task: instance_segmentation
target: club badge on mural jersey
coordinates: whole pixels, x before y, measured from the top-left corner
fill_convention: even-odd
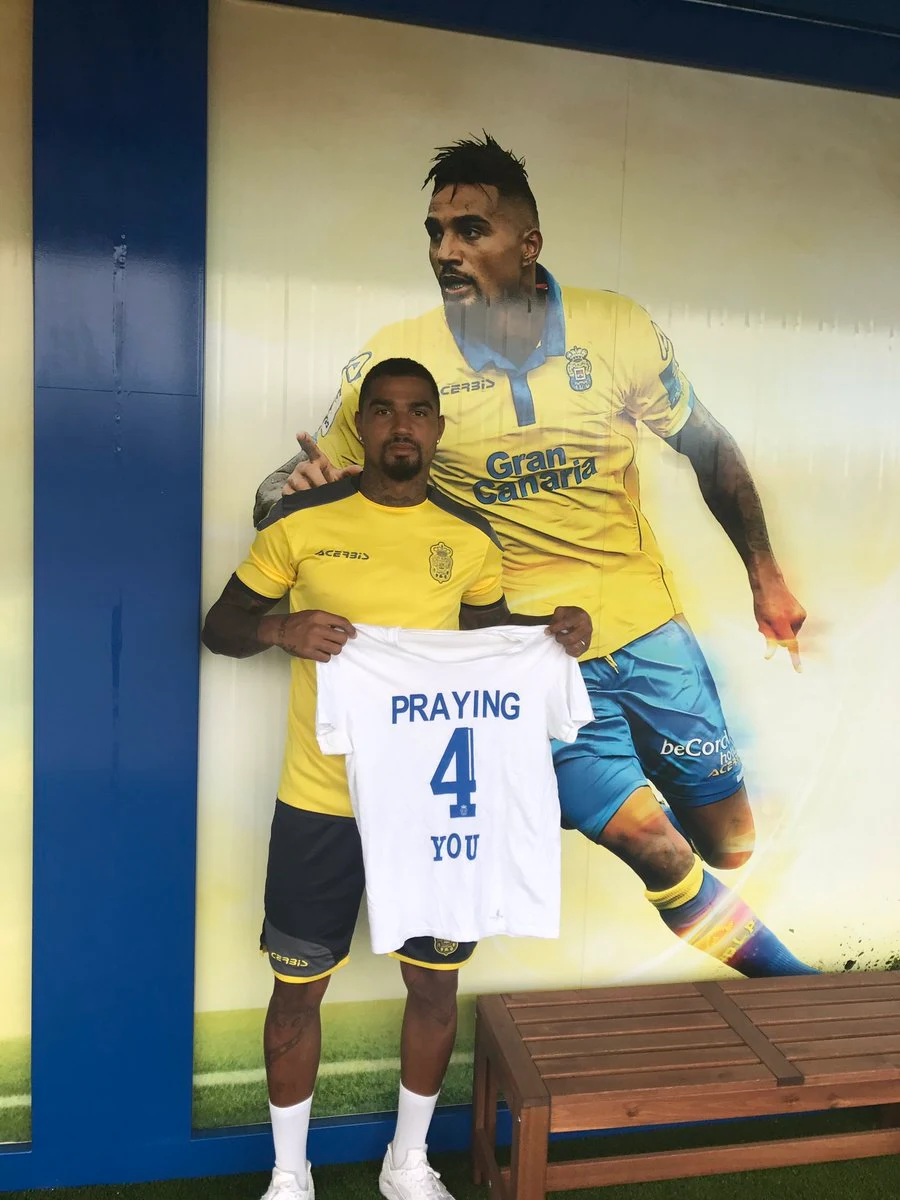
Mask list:
[[[569,379],[570,388],[574,391],[581,392],[588,390],[592,387],[592,365],[588,357],[587,349],[575,346],[566,351],[567,364],[566,369]]]
[[[451,578],[453,566],[453,550],[443,542],[439,542],[430,547],[429,566],[431,575],[438,583],[447,583]]]

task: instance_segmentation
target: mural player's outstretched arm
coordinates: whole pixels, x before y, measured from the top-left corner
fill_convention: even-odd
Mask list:
[[[343,369],[340,389],[315,436],[303,431],[297,434],[300,452],[268,476],[260,485],[256,494],[253,513],[254,525],[258,528],[282,495],[288,495],[359,473],[362,469],[362,450],[353,420],[358,405],[363,366],[373,358],[372,351],[364,350]]]
[[[265,519],[284,492],[285,487],[298,464],[306,461],[306,455],[301,448],[300,452],[266,477],[258,487],[254,501],[253,516],[254,525],[257,529]],[[298,435],[298,443],[302,437],[307,435]]]
[[[786,584],[771,546],[761,500],[741,450],[732,436],[695,397],[691,414],[679,432],[664,440],[690,461],[706,504],[726,533],[743,561],[748,574],[757,624],[768,645],[768,658],[781,646],[787,647],[795,669],[800,671],[801,665],[797,638],[807,614]]]

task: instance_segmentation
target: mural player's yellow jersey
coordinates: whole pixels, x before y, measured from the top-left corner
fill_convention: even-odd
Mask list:
[[[420,360],[437,379],[446,427],[432,466],[432,480],[442,491],[488,517],[503,546],[503,587],[512,612],[546,615],[558,604],[578,605],[590,612],[595,632],[586,658],[609,654],[681,612],[675,588],[649,524],[641,511],[636,451],[639,420],[663,438],[673,437],[685,424],[695,403],[692,387],[676,363],[671,342],[639,305],[619,294],[560,287],[541,269],[538,283],[547,293],[544,337],[520,368],[489,347],[456,339],[441,308],[381,330],[344,369],[340,392],[316,436],[318,444],[336,466],[363,461],[354,421],[362,379],[370,368],[385,358],[401,356]]]
[[[289,593],[290,611],[324,610],[358,623],[430,630],[459,628],[460,603],[485,607],[502,599],[500,548],[487,520],[431,488],[423,504],[391,508],[372,502],[358,491],[358,479],[348,479],[281,499],[262,524],[246,559],[236,571],[238,580],[255,595],[274,600]],[[344,816],[352,816],[344,758],[323,755],[315,736],[316,662],[293,657],[286,747],[278,796],[284,802],[298,808]]]

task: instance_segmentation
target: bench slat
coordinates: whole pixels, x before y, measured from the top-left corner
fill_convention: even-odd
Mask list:
[[[845,1037],[793,1042],[778,1042],[779,1049],[792,1061],[802,1059],[814,1059],[845,1058],[871,1054],[887,1055],[893,1053],[900,1053],[900,1034],[892,1036]]]
[[[598,988],[561,989],[533,992],[503,994],[505,1001],[511,1010],[536,1005],[577,1004],[594,1003],[598,1000],[627,1001],[646,999],[648,989],[647,985],[629,985]],[[654,994],[659,997],[670,997],[689,996],[693,994],[693,984],[689,982],[675,982],[668,984],[651,985]]]
[[[900,978],[896,985],[886,984],[868,987],[862,991],[851,986],[816,989],[809,988],[795,991],[784,989],[778,991],[741,993],[725,991],[740,1007],[747,1009],[752,1007],[754,1011],[761,1012],[768,1008],[787,1008],[795,1004],[804,1008],[814,1003],[841,1004],[849,1008],[881,1001],[892,1002],[900,1007]]]
[[[667,998],[654,996],[652,992],[641,1000],[625,1001],[608,1001],[601,998],[584,1004],[535,1005],[512,1010],[512,1016],[517,1026],[525,1032],[530,1024],[551,1021],[556,1024],[567,1020],[580,1021],[588,1019],[603,1020],[619,1016],[665,1016],[709,1012],[709,1003],[696,993]]]
[[[780,1046],[786,1041],[841,1039],[846,1037],[882,1034],[889,1036],[900,1034],[900,1013],[895,1017],[865,1018],[861,1019],[854,1018],[838,1021],[802,1021],[769,1026],[764,1020],[757,1025],[772,1041]]]
[[[829,974],[794,976],[761,977],[752,979],[730,978],[719,981],[723,990],[729,994],[737,993],[743,996],[749,996],[755,993],[779,992],[783,993],[826,990],[833,988],[845,988],[852,979],[852,986],[861,989],[884,986],[886,981],[892,981],[895,975],[884,972],[839,972]]]
[[[758,1058],[748,1046],[741,1045],[702,1049],[696,1047],[664,1051],[641,1052],[637,1051],[536,1059],[542,1078],[546,1081],[553,1078],[570,1076],[612,1074],[624,1072],[654,1072],[656,1084],[663,1086],[666,1072],[694,1067],[742,1065],[755,1064]]]
[[[578,1037],[563,1036],[559,1037],[525,1038],[525,1042],[533,1059],[537,1062],[543,1058],[623,1051],[659,1051],[689,1047],[699,1049],[721,1046],[738,1046],[744,1044],[734,1031],[724,1025],[708,1030],[657,1031],[604,1035],[591,1034]]]
[[[832,1058],[818,1059],[800,1059],[797,1064],[806,1079],[812,1084],[819,1084],[827,1082],[850,1084],[863,1081],[880,1080],[893,1081],[900,1084],[900,1055],[892,1054],[873,1054],[836,1059]]]
[[[625,1016],[561,1022],[547,1021],[518,1026],[520,1035],[528,1040],[541,1037],[594,1035],[656,1032],[660,1033],[710,1029],[723,1030],[729,1027],[718,1013],[710,1011],[697,1013],[644,1016]]]
[[[884,1130],[767,1141],[734,1145],[629,1155],[549,1164],[546,1183],[553,1191],[581,1188],[599,1184],[607,1186],[781,1166],[835,1161],[900,1153],[900,1130]]]
[[[756,1062],[746,1065],[684,1068],[666,1072],[662,1077],[650,1078],[628,1072],[610,1075],[598,1074],[573,1078],[557,1078],[545,1080],[551,1097],[580,1095],[587,1096],[613,1092],[629,1092],[638,1096],[641,1092],[660,1093],[671,1091],[690,1091],[696,1089],[712,1089],[718,1086],[729,1087],[736,1084],[750,1084],[764,1088],[775,1088],[776,1082],[771,1072],[761,1063]]]
[[[756,1024],[769,1027],[793,1022],[815,1020],[843,1021],[847,1019],[859,1019],[889,1017],[896,1017],[898,1013],[898,1000],[869,1002],[864,1000],[852,1005],[842,1004],[808,1004],[778,1008],[759,1008],[746,1004],[741,1007],[748,1018]]]

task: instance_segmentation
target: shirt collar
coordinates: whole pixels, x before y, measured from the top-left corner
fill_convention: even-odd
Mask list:
[[[537,269],[537,285],[546,287],[547,293],[544,328],[541,340],[522,365],[515,365],[493,348],[482,342],[466,339],[449,325],[460,352],[473,371],[480,372],[491,362],[497,369],[516,375],[524,375],[543,364],[548,357],[562,356],[565,352],[565,322],[560,287],[552,275],[539,265]]]

